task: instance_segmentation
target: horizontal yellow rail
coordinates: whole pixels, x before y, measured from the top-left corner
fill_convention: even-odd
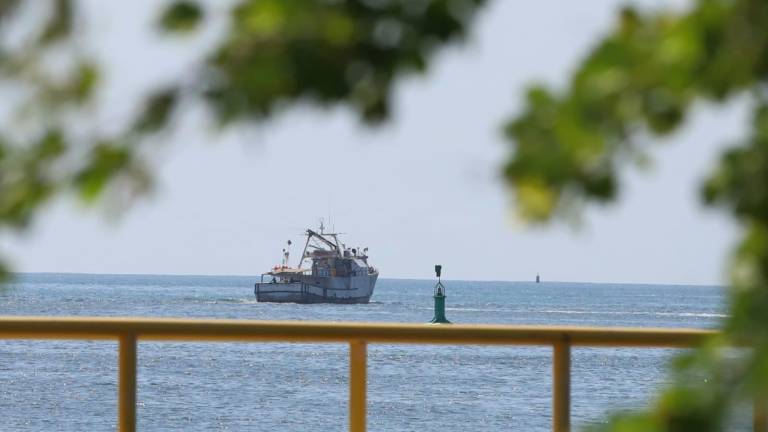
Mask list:
[[[350,431],[364,431],[366,427],[366,408],[367,344],[467,344],[490,345],[540,345],[553,347],[553,430],[560,432],[570,430],[570,351],[572,346],[591,347],[692,347],[715,332],[698,329],[530,326],[490,325],[429,325],[423,324],[281,321],[166,319],[148,318],[46,317],[0,316],[0,339],[110,339],[119,341],[119,426],[121,431],[136,431],[136,354],[138,341],[303,342],[344,343],[350,344]],[[755,428],[762,430],[763,415],[755,415]]]
[[[691,347],[713,331],[696,329],[541,326],[479,325],[437,325],[386,323],[288,321],[163,319],[155,318],[37,317],[0,317],[0,339],[112,339],[129,333],[144,340],[242,341],[319,342],[346,342],[361,340],[371,343],[420,344],[536,345],[551,345],[567,338],[570,345],[582,346],[665,347]]]

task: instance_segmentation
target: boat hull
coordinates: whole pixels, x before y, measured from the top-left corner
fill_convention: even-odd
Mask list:
[[[256,283],[253,289],[258,302],[294,303],[322,303],[353,304],[368,303],[373,293],[378,273],[368,275],[351,277],[305,277],[300,280],[289,282],[265,283]]]

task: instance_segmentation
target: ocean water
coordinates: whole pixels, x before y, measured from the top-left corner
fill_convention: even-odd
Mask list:
[[[341,344],[217,343],[174,343],[140,342],[138,356],[138,428],[143,431],[341,431],[347,429],[348,345]],[[370,431],[551,431],[551,348],[532,347],[370,345],[369,349],[368,422]],[[254,277],[25,274],[0,287],[0,315],[130,316],[282,320],[381,321],[426,323],[432,318],[432,281],[380,279],[370,305],[309,305],[256,303],[253,292]],[[447,317],[456,323],[483,323],[712,328],[725,318],[726,298],[720,287],[612,284],[444,281],[447,288]],[[116,428],[117,383],[117,345],[112,341],[0,341],[0,431],[108,431]],[[575,348],[572,363],[572,418],[577,427],[601,422],[608,412],[644,407],[667,378],[666,369],[674,349]]]

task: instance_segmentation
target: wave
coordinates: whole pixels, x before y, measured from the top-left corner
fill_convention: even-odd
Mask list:
[[[199,297],[185,297],[181,299],[186,303],[209,304],[258,304],[257,300],[254,298],[221,298]]]
[[[573,314],[586,315],[624,315],[647,316],[680,317],[709,318],[726,318],[730,315],[720,313],[698,312],[665,312],[643,311],[596,311],[574,310],[544,310],[502,309],[479,308],[446,307],[446,311],[461,312],[481,312],[504,313],[527,313],[560,314],[569,315]],[[419,310],[433,310],[433,308],[416,308]]]
[[[478,312],[519,312],[519,311],[507,309],[496,309],[474,308],[468,308],[446,307],[446,311],[455,311]],[[433,309],[427,308],[422,308],[425,309],[431,310]]]
[[[633,315],[656,316],[683,317],[721,318],[725,318],[729,315],[720,313],[694,312],[664,312],[642,311],[595,311],[573,310],[542,310],[541,313],[564,314],[579,314],[602,315]],[[537,311],[528,311],[532,313]]]

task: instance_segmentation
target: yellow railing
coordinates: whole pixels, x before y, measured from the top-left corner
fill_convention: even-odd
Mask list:
[[[238,320],[196,320],[140,318],[24,317],[0,317],[0,339],[110,339],[119,341],[118,422],[120,431],[134,431],[136,427],[136,385],[137,341],[201,341],[350,343],[350,370],[349,419],[351,431],[366,431],[367,343],[404,344],[536,345],[553,347],[553,431],[566,431],[570,430],[570,347],[692,347],[714,331],[697,329],[625,328],[527,326],[491,325],[432,325],[389,323],[311,322],[295,322]],[[765,416],[756,408],[754,419],[755,430],[765,431]]]

